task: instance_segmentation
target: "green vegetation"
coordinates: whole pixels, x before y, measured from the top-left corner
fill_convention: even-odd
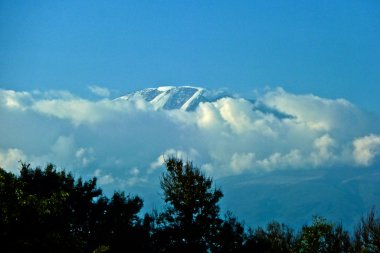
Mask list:
[[[339,224],[334,224],[321,217],[315,217],[310,225],[305,225],[297,233],[286,225],[275,222],[268,224],[266,228],[247,229],[230,213],[221,216],[218,202],[223,196],[221,190],[213,186],[212,179],[206,176],[196,167],[177,158],[169,158],[166,162],[166,170],[161,179],[161,186],[166,204],[162,212],[141,215],[140,211],[143,205],[143,200],[136,196],[126,195],[122,192],[115,192],[110,199],[103,195],[101,189],[96,186],[96,177],[85,182],[81,178],[76,179],[69,173],[58,171],[51,163],[43,169],[33,168],[28,164],[21,164],[20,176],[17,176],[0,168],[0,252],[243,252],[380,252],[380,219],[376,217],[374,208],[360,221],[352,236]]]

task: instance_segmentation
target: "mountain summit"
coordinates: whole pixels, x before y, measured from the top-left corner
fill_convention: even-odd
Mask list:
[[[195,110],[196,107],[202,102],[210,102],[214,101],[218,98],[225,96],[224,92],[212,92],[200,87],[184,86],[162,86],[157,88],[148,88],[134,92],[118,98],[122,100],[127,100],[135,98],[142,98],[153,105],[155,109],[164,109],[168,110],[177,109],[189,111]]]

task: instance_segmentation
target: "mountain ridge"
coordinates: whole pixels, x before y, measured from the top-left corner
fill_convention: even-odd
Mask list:
[[[160,109],[171,110],[177,109],[180,110],[191,111],[195,110],[198,105],[203,102],[213,102],[222,97],[229,97],[228,93],[217,91],[219,92],[214,92],[201,87],[191,86],[160,86],[156,88],[147,88],[133,92],[117,98],[117,100],[128,100],[137,98],[141,98],[150,103],[151,103],[156,110],[162,110]]]

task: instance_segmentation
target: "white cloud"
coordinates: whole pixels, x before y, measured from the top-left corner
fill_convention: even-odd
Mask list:
[[[166,150],[165,152],[157,157],[157,159],[150,164],[148,172],[149,174],[153,172],[164,165],[165,164],[165,160],[171,157],[175,157],[178,158],[183,159],[186,161],[192,161],[196,160],[197,156],[199,155],[196,149],[191,148],[189,151],[187,151],[171,149]]]
[[[22,150],[15,148],[11,148],[7,150],[1,150],[0,148],[0,167],[9,170],[7,171],[12,171],[13,173],[17,173],[18,171],[19,163],[20,161],[24,162],[28,162],[26,160],[26,156],[22,151]]]
[[[24,110],[26,106],[30,103],[32,99],[31,95],[27,92],[18,92],[11,90],[4,90],[0,89],[0,103],[1,107],[4,107],[10,109],[15,109]]]
[[[281,169],[292,168],[300,168],[303,166],[307,166],[307,160],[298,149],[294,149],[289,151],[290,152],[284,155],[278,152],[276,152],[261,160],[257,160],[257,167],[264,170],[269,171]]]
[[[213,104],[209,103],[201,103],[197,109],[197,115],[196,113],[197,119],[196,119],[197,124],[200,128],[212,130],[210,131],[217,131],[222,128],[222,125],[217,123],[221,123],[222,119],[220,114],[218,110]]]
[[[201,103],[195,111],[155,111],[151,105],[141,99],[127,100],[117,100],[103,99],[94,101],[81,98],[66,92],[21,92],[0,90],[0,135],[2,139],[0,146],[0,165],[9,170],[21,159],[41,165],[52,162],[69,170],[73,170],[87,176],[96,174],[92,167],[96,166],[101,184],[134,185],[144,182],[158,173],[164,162],[163,157],[172,154],[191,160],[213,176],[219,176],[289,168],[296,169],[340,165],[352,165],[352,153],[358,166],[370,166],[379,154],[379,116],[367,115],[345,100],[324,99],[313,95],[295,95],[278,88],[257,98],[258,102],[254,104],[240,98],[223,98],[211,103]]]
[[[140,175],[140,170],[136,167],[135,167],[128,171],[128,174],[124,180],[120,180],[121,185],[128,186],[132,186],[137,185],[137,184],[146,182],[146,178],[145,177]]]
[[[253,153],[234,153],[232,156],[230,164],[231,168],[234,172],[235,173],[239,174],[244,170],[251,168],[252,170],[253,161],[254,163],[255,154]]]
[[[94,157],[94,149],[92,148],[82,148],[84,147],[80,148],[75,152],[75,156],[78,160],[80,165],[84,167],[88,166],[95,158]]]
[[[342,99],[335,99],[337,100],[323,98],[313,95],[297,95],[285,92],[282,88],[267,92],[262,98],[258,99],[267,106],[275,109],[288,115],[293,116],[296,122],[304,124],[312,130],[317,131],[329,131],[340,127],[343,122],[339,119],[346,119],[347,116],[352,115],[356,113],[356,109],[349,101]]]
[[[314,144],[315,152],[314,150],[311,154],[311,158],[314,165],[317,166],[321,164],[327,163],[329,160],[333,159],[334,155],[331,150],[335,145],[335,141],[327,134],[326,134],[322,136],[316,139],[315,138]]]
[[[101,185],[106,185],[114,183],[115,181],[114,177],[110,174],[104,175],[102,174],[102,170],[98,169],[96,169],[94,175],[97,179],[98,180],[97,182]]]
[[[132,187],[139,184],[140,183],[144,183],[147,181],[145,176],[140,176],[140,171],[136,166],[128,171],[122,176],[116,176],[112,173],[105,174],[105,170],[100,169],[96,169],[94,173],[93,174],[97,179],[99,184],[103,186],[110,185],[112,185],[113,189],[114,190],[120,188]]]
[[[104,97],[109,97],[110,95],[110,91],[106,88],[94,85],[88,87],[91,92],[99,96]]]
[[[362,165],[367,166],[371,165],[376,157],[376,156],[380,155],[380,135],[376,135],[372,134],[370,135],[358,138],[353,141],[354,149],[353,153],[355,161],[358,165]]]
[[[83,123],[95,123],[101,120],[104,116],[104,114],[107,109],[106,104],[102,101],[95,103],[82,99],[72,99],[68,100],[58,99],[52,99],[50,100],[41,100],[36,102],[31,109],[48,116],[52,116],[56,117],[60,119],[68,119],[72,121],[75,125],[79,125]]]
[[[76,126],[83,124],[95,124],[104,121],[111,121],[123,114],[126,116],[129,114],[133,115],[142,111],[152,110],[151,105],[141,99],[127,100],[129,101],[121,100],[111,100],[105,99],[97,101],[92,101],[72,96],[65,95],[61,98],[46,99],[44,98],[36,101],[31,105],[29,109],[46,116],[55,117],[59,119],[68,120]]]

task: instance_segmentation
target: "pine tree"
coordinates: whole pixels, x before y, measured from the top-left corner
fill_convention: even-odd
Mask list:
[[[369,212],[367,216],[362,218],[361,221],[355,230],[355,234],[354,247],[356,252],[366,252],[371,253],[380,252],[380,217],[375,215],[375,208],[372,208],[370,212]]]
[[[206,176],[196,167],[190,162],[185,163],[180,159],[172,157],[166,161],[166,165],[167,171],[163,175],[161,182],[161,187],[164,193],[164,199],[167,205],[165,211],[159,216],[158,223],[158,230],[155,236],[161,252],[207,252],[217,247],[217,234],[222,222],[219,216],[220,209],[217,203],[223,195],[221,191],[212,186],[212,179]]]

